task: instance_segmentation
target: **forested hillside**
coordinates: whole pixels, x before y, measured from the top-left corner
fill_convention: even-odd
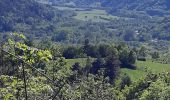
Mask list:
[[[67,6],[83,8],[94,8],[105,9],[108,13],[118,17],[118,18],[122,18],[120,20],[112,21],[111,24],[111,29],[115,29],[116,26],[116,31],[114,31],[114,34],[119,34],[118,37],[123,37],[123,40],[128,41],[132,41],[136,40],[139,41],[158,40],[169,40],[170,38],[168,28],[169,27],[165,27],[169,25],[168,22],[170,11],[169,12],[170,4],[168,0],[148,0],[150,1],[142,0],[94,0],[62,0],[58,1],[54,0],[50,0],[50,3],[51,1],[53,5]],[[141,32],[139,36],[139,33],[138,36],[132,33],[138,32],[136,31]],[[106,18],[105,18],[101,17],[104,19],[111,20]],[[127,24],[126,25],[122,25],[123,20],[123,24]],[[118,24],[118,25],[115,26],[115,24]],[[83,17],[88,17],[86,16],[85,16]],[[119,24],[118,23],[122,23],[121,24]],[[79,17],[79,12],[78,15]],[[122,29],[119,28],[124,28]]]
[[[138,10],[142,11],[154,9],[160,9],[165,10],[170,8],[169,0],[146,0],[148,1],[144,0],[118,0],[120,1],[116,0],[49,0],[50,1],[48,2],[52,2],[54,3],[58,1],[64,3],[68,3],[72,2],[73,3],[77,6],[84,6],[84,7],[86,6],[87,7],[93,4],[97,4],[104,7],[109,7],[115,9],[119,9],[134,10]],[[44,0],[39,0],[42,1]],[[45,0],[47,1],[49,1],[47,0]]]
[[[14,31],[27,33],[27,36],[29,33],[33,35],[34,34],[37,38],[46,34],[49,34],[54,31],[53,30],[59,21],[64,20],[67,16],[68,18],[67,14],[63,15],[64,12],[62,12],[56,9],[55,10],[51,7],[47,5],[45,5],[35,2],[35,0],[1,0],[0,3],[0,32],[12,32]]]
[[[157,15],[158,16],[162,16],[169,15],[170,13],[168,10],[170,10],[170,1],[168,0],[146,0],[148,1],[144,0],[118,0],[120,1],[116,0],[60,0],[61,3],[62,1],[61,5],[68,4],[68,6],[79,7],[87,7],[98,8],[102,8],[106,9],[111,13],[113,14],[122,10],[131,11],[129,10],[136,12],[134,11],[139,11],[147,14],[151,16]],[[57,2],[55,3],[56,0],[50,0],[53,4],[57,4]]]
[[[56,100],[61,100],[65,99],[70,100],[74,99],[83,100],[114,100],[119,99],[124,100],[141,99],[148,100],[153,99],[166,100],[170,97],[169,92],[170,84],[169,77],[169,61],[163,61],[162,64],[160,63],[149,62],[146,58],[136,58],[144,56],[143,57],[147,56],[146,50],[145,46],[140,49],[130,49],[127,45],[123,44],[117,45],[108,45],[104,44],[99,46],[89,44],[89,41],[87,39],[81,47],[72,46],[67,48],[60,46],[56,44],[50,45],[45,50],[34,47],[35,44],[27,44],[27,38],[22,34],[14,33],[10,33],[8,39],[0,48],[0,99],[11,100],[11,99],[18,100],[16,99],[39,100],[47,100],[51,99]],[[152,56],[152,61],[158,61],[159,55],[156,51]],[[143,64],[148,63],[150,66],[136,66],[137,59]],[[41,45],[46,46],[45,43]],[[77,57],[81,62],[76,59]]]
[[[109,25],[105,23],[105,25],[101,26],[100,23],[94,23],[97,24],[92,26],[94,31],[89,32],[86,28],[81,28],[88,26],[87,24],[95,24],[89,21],[88,23],[81,22],[81,25],[75,20],[72,17],[77,15],[76,12],[63,10],[61,11],[54,8],[49,5],[46,5],[38,3],[33,0],[27,0],[26,2],[23,0],[19,1],[5,0],[1,0],[0,5],[1,9],[0,14],[0,19],[1,21],[0,26],[1,32],[7,32],[14,31],[27,33],[34,34],[34,37],[44,37],[44,35],[52,35],[57,36],[53,33],[60,33],[61,30],[64,31],[63,26],[67,29],[66,34],[63,38],[64,41],[74,42],[69,40],[69,38],[73,37],[77,38],[81,40],[80,37],[84,37],[88,38],[93,37],[99,38],[97,40],[108,39],[111,37],[107,35],[113,36],[112,38],[116,36],[122,40],[129,41],[135,41],[133,40],[141,41],[145,41],[157,39],[164,40],[169,40],[168,22],[169,16],[168,18],[169,10],[168,1],[158,1],[160,0],[152,1],[114,1],[115,0],[109,1],[103,1],[99,0],[99,1],[94,0],[87,1],[73,0],[77,7],[83,7],[80,5],[86,5],[86,7],[93,7],[87,5],[92,4],[96,2],[100,3],[99,6],[106,10],[113,15],[118,16],[118,20],[114,20],[112,19],[99,16],[102,20],[110,21]],[[68,3],[71,1],[65,1],[59,0],[63,3],[55,3],[57,4]],[[100,31],[101,28],[97,29],[99,25],[106,31]],[[75,36],[77,32],[82,35],[79,37]],[[150,15],[156,15],[161,17],[150,17]],[[142,32],[136,36],[135,32]],[[98,34],[103,34],[103,37],[98,36]],[[164,18],[160,16],[168,16]],[[78,41],[74,41],[80,43],[82,42]],[[108,30],[109,27],[112,31]],[[72,26],[68,25],[72,23]],[[68,36],[66,35],[72,33]],[[91,40],[95,42],[96,40],[95,40]],[[119,17],[121,18],[119,21]],[[98,15],[94,16],[95,17]],[[59,36],[61,35],[56,35]]]
[[[0,100],[153,100],[169,100],[170,96],[170,15],[170,0],[0,0]]]
[[[124,9],[131,10],[138,10],[142,11],[154,9],[161,9],[163,10],[168,9],[170,8],[169,1],[170,0],[146,0],[148,1],[144,0],[118,0],[120,1],[113,0],[109,0],[111,1],[107,1],[103,2],[103,5],[106,6],[110,5],[111,6],[114,8]]]

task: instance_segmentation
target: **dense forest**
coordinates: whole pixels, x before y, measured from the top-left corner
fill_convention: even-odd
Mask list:
[[[0,9],[1,7],[0,14],[0,32],[11,32],[15,31],[16,32],[23,32],[27,34],[29,36],[42,37],[43,35],[52,33],[59,21],[61,22],[66,19],[73,14],[70,13],[68,15],[66,12],[60,11],[56,9],[55,10],[51,7],[47,5],[45,5],[38,3],[33,0],[26,0],[28,1],[22,0],[16,0],[18,1],[10,0],[1,0],[0,3]]]
[[[61,5],[62,4],[69,3],[70,6],[88,7],[104,7],[111,8],[116,10],[118,9],[131,10],[144,11],[151,10],[155,11],[153,10],[159,10],[157,11],[161,10],[164,11],[170,8],[169,1],[167,0],[152,0],[148,1],[144,0],[118,0],[120,1],[114,0],[108,0],[110,1],[106,0],[36,0],[39,1],[44,1],[51,2],[55,4]],[[164,13],[163,11],[162,13]],[[59,2],[61,3],[58,3]]]
[[[146,68],[145,67],[146,76],[137,81],[133,82],[129,76],[125,73],[121,72],[121,68],[125,68],[136,70],[137,66],[135,66],[137,59],[141,61],[147,61],[144,57],[146,54],[144,47],[138,50],[129,49],[127,45],[123,44],[117,45],[102,45],[94,47],[95,46],[90,45],[88,40],[85,40],[84,45],[78,48],[74,47],[63,48],[53,44],[48,49],[44,50],[38,49],[34,47],[34,44],[27,42],[27,38],[22,34],[15,33],[11,33],[8,41],[4,42],[1,47],[0,58],[1,63],[0,90],[0,98],[6,100],[17,99],[21,99],[23,98],[31,100],[37,100],[35,99],[44,100],[52,99],[55,100],[65,99],[92,100],[98,99],[105,100],[112,100],[119,99],[123,100],[140,99],[150,100],[151,98],[159,99],[157,98],[166,100],[169,96],[169,73],[161,73],[157,74]],[[88,56],[85,61],[85,65],[83,67],[78,61],[71,65],[67,65],[67,62],[65,58],[70,59],[81,58],[81,57],[85,58],[85,56]],[[154,52],[153,59],[159,59],[159,54],[155,53]]]
[[[145,11],[138,10],[134,10],[123,7],[128,4],[128,5],[143,4],[128,1],[129,3],[119,1],[122,6],[120,10],[114,11],[115,8],[108,8],[103,8],[109,13],[118,17],[119,18],[113,19],[109,19],[99,16],[93,16],[96,17],[100,17],[100,18],[108,21],[108,23],[101,22],[85,21],[76,20],[72,18],[78,14],[74,11],[68,10],[59,10],[54,8],[49,5],[45,5],[38,3],[33,0],[25,2],[21,1],[1,0],[0,6],[1,8],[0,15],[0,19],[2,20],[0,24],[1,32],[9,32],[13,31],[27,33],[24,35],[30,36],[31,39],[36,37],[41,38],[48,36],[50,40],[57,42],[61,42],[75,44],[83,44],[82,38],[86,38],[90,39],[93,43],[104,42],[110,43],[110,41],[114,42],[119,41],[130,41],[143,42],[147,41],[147,42],[151,41],[151,42],[159,40],[164,40],[166,45],[167,39],[169,42],[169,29],[168,27],[169,23],[168,8],[165,2],[153,8],[160,10],[163,13],[165,13],[163,18],[162,15],[156,15],[152,16],[146,12],[154,13],[154,11],[144,10]],[[89,4],[93,1],[83,1]],[[118,4],[117,2],[113,0],[113,4]],[[111,1],[107,4],[112,4]],[[116,7],[115,5],[111,6]],[[146,8],[148,7],[143,6]],[[146,3],[149,4],[151,3]]]
[[[159,38],[167,40],[169,39],[169,35],[167,30],[166,25],[168,25],[167,19],[168,19],[170,12],[169,13],[170,4],[168,0],[152,0],[148,1],[144,0],[122,0],[117,1],[117,0],[78,0],[60,0],[61,4],[63,3],[63,5],[69,3],[73,5],[69,5],[67,6],[80,7],[85,7],[96,8],[105,9],[110,13],[114,15],[123,17],[134,18],[135,21],[142,20],[144,20],[145,25],[149,25],[151,28],[148,29],[152,29],[151,31],[146,29],[146,27],[144,27],[144,30],[148,30],[145,32],[148,34],[154,34],[150,37],[159,36],[155,38]],[[134,25],[133,24],[134,29],[139,28]],[[51,3],[52,1],[55,5],[55,0],[51,0]],[[157,26],[157,23],[162,24],[159,26]],[[127,22],[127,24],[131,24],[131,22]],[[136,23],[139,24],[143,24],[140,22]],[[150,26],[150,23],[152,23],[152,26]],[[158,31],[157,32],[157,33],[154,32]],[[164,31],[166,30],[167,32]],[[156,26],[155,24],[156,22]],[[142,30],[141,28],[142,26],[140,28]],[[125,27],[124,29],[126,29]],[[96,6],[97,5],[99,6]]]
[[[170,30],[169,26],[170,22],[170,4],[169,0],[87,0],[1,0],[0,3],[0,99],[5,100],[139,100],[169,100],[170,96]]]

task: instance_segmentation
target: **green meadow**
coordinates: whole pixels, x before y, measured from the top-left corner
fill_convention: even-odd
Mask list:
[[[160,73],[165,71],[170,72],[170,64],[164,64],[148,61],[137,61],[136,63],[137,69],[135,70],[124,68],[121,69],[122,72],[125,73],[130,77],[131,77],[132,81],[135,81],[143,77],[144,77],[144,75],[148,72],[146,72],[147,70],[151,71],[155,73]],[[79,62],[81,66],[85,66],[86,64],[86,60],[88,59],[84,58],[79,58],[77,59],[66,59],[67,65],[68,66],[72,66],[74,63]]]
[[[80,66],[85,66],[86,64],[86,62],[87,58],[80,58],[76,59],[66,59],[67,65],[68,67],[69,65],[69,67],[73,65],[77,62],[80,63]]]
[[[60,10],[68,10],[75,11],[77,15],[72,18],[74,18],[78,20],[85,21],[100,22],[108,22],[110,21],[119,18],[116,16],[112,16],[114,15],[108,14],[105,10],[99,9],[93,9],[79,8],[65,7],[57,6],[53,6],[56,8]]]
[[[85,11],[75,11],[77,12],[77,16],[74,16],[75,19],[85,21],[101,22],[108,22],[117,18],[118,18],[118,17],[108,14],[105,10],[91,9],[93,10]]]

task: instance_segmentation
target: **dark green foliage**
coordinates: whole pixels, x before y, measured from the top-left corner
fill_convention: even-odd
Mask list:
[[[80,72],[81,67],[80,64],[81,63],[75,63],[72,67],[72,71],[75,71]]]
[[[121,67],[125,67],[133,69],[135,69],[134,63],[135,64],[137,58],[137,54],[132,50],[129,49],[127,45],[123,44],[117,46],[113,46],[104,44],[98,45],[94,45],[90,44],[88,40],[86,40],[85,43],[85,45],[81,47],[72,46],[65,49],[64,50],[62,54],[65,58],[70,59],[82,57],[87,57],[84,55],[86,55],[93,58],[97,58],[97,60],[91,65],[93,65],[92,70],[94,70],[95,71],[91,71],[95,74],[97,73],[101,66],[103,66],[104,61],[101,60],[104,58],[106,58],[112,55],[113,55],[118,59],[116,60],[120,60],[120,65]],[[144,53],[142,48],[142,50],[139,50]]]
[[[33,41],[31,40],[25,40],[25,44],[31,47],[33,46]]]
[[[124,64],[122,65],[128,64],[128,60],[129,54],[127,50],[122,50],[124,51],[120,52],[120,61]]]
[[[58,42],[60,42],[64,41],[69,40],[69,34],[70,36],[69,32],[65,31],[60,31],[58,32],[57,32],[55,36],[53,36],[52,40]]]
[[[154,52],[152,55],[153,60],[154,59],[156,59],[160,58],[160,56],[159,52]]]
[[[129,76],[125,74],[123,74],[123,75],[119,77],[121,78],[120,87],[118,88],[123,89],[126,87],[124,86],[131,86],[129,85],[133,83],[132,82]]]
[[[125,41],[134,41],[135,40],[137,35],[136,34],[134,30],[133,31],[131,30],[125,30],[124,37],[123,37]]]
[[[63,19],[65,18],[62,13],[63,12],[58,11],[58,10],[46,5],[45,5],[35,2],[35,0],[1,0],[0,3],[0,32],[9,32],[14,31],[28,33],[25,35],[30,36],[34,34],[34,37],[41,37],[45,35],[45,34],[49,34],[53,32],[54,32],[55,26],[53,22],[57,23],[61,16]]]
[[[147,61],[147,59],[142,57],[138,57],[137,60],[142,61]]]
[[[86,64],[84,70],[83,68],[83,72],[86,76],[89,72],[90,74],[90,71],[92,68],[93,67],[91,58],[89,56],[86,61]]]
[[[104,67],[105,62],[104,59],[100,58],[97,58],[92,64],[92,66],[90,70],[91,73],[94,74],[98,74],[98,73],[101,68],[105,68]]]
[[[108,77],[109,77],[111,83],[113,84],[115,79],[117,78],[120,72],[120,62],[118,58],[114,55],[111,55],[107,57],[106,60],[106,65],[105,65],[106,67],[105,72],[105,76]]]
[[[67,49],[63,51],[63,56],[68,59],[72,59],[78,57],[79,56],[78,52],[79,53],[78,49],[75,47],[68,47]]]
[[[138,57],[141,58],[146,58],[147,56],[147,48],[144,46],[142,46],[139,51],[138,53]]]
[[[112,48],[108,45],[99,45],[98,50],[99,53],[101,57],[106,57],[111,54],[112,54],[111,49]]]
[[[83,52],[87,54],[90,50],[89,51],[90,47],[89,40],[87,39],[85,39],[84,43]]]
[[[137,56],[134,51],[130,51],[128,61],[129,59],[129,64],[135,64],[137,58],[135,57]]]
[[[132,69],[134,69],[137,67],[134,65],[136,61],[136,53],[128,48],[127,45],[123,44],[116,46],[112,46],[103,44],[98,46],[91,45],[87,39],[85,42],[85,45],[79,48],[77,47],[69,47],[64,50],[63,55],[65,57],[69,59],[77,58],[80,57],[81,54],[87,55],[91,57],[98,58],[94,61],[92,63],[88,57],[88,59],[85,68],[82,69],[83,71],[84,76],[85,74],[86,76],[89,71],[92,74],[97,75],[102,70],[104,70],[105,75],[103,76],[108,77],[109,77],[110,81],[110,83],[113,83],[115,79],[116,79],[118,75],[119,77],[119,73],[120,67],[124,67]],[[96,54],[92,53],[94,52],[92,48],[91,50],[91,47],[95,47],[96,51],[95,49]],[[76,68],[77,68],[76,66],[80,65],[77,63],[73,66]],[[81,51],[81,48],[83,48],[85,49]],[[79,52],[80,51],[82,52]],[[92,55],[93,54],[95,55]]]

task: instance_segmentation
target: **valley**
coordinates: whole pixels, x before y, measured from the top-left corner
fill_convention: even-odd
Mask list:
[[[0,100],[168,100],[170,97],[170,16],[170,4],[169,0],[0,0]]]

